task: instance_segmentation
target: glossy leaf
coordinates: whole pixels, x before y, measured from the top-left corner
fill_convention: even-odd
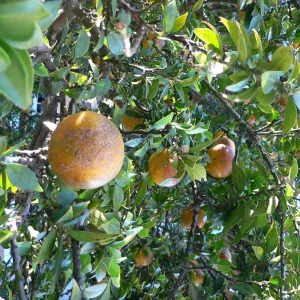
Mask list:
[[[279,71],[266,71],[262,74],[261,79],[261,84],[262,90],[264,94],[268,94],[274,89],[274,85],[279,79],[283,74],[283,72]]]
[[[165,9],[164,22],[164,31],[166,32],[170,32],[172,29],[175,23],[176,18],[178,13],[176,1],[175,0],[171,0],[167,5]]]
[[[86,30],[85,29],[81,29],[78,36],[77,43],[75,49],[75,58],[77,58],[81,57],[86,54],[89,48],[89,45],[90,39]]]
[[[201,9],[201,8],[203,4],[204,0],[198,0],[193,7],[192,12],[194,12],[200,9]]]
[[[49,258],[52,252],[54,245],[56,237],[56,231],[55,229],[51,229],[51,230],[47,235],[39,251],[39,253],[35,261],[35,263],[36,265],[40,263]]]
[[[289,70],[291,66],[293,61],[292,48],[290,47],[279,47],[274,53],[272,57],[271,65],[270,66],[270,70],[279,71],[281,71],[285,73]]]
[[[43,191],[42,187],[39,184],[35,174],[26,166],[19,164],[10,164],[6,166],[7,172],[7,174],[12,184],[17,187],[24,190],[31,190],[41,192]]]
[[[294,126],[297,120],[297,108],[292,98],[288,97],[287,99],[287,103],[284,114],[283,129],[283,134],[287,134]]]
[[[243,192],[246,185],[246,177],[244,172],[242,168],[234,162],[232,164],[232,180],[234,185],[241,194]]]
[[[9,56],[6,52],[1,46],[0,49],[0,72],[5,71],[10,64],[11,64],[11,60]]]
[[[187,12],[182,15],[176,18],[174,25],[171,31],[172,32],[176,32],[181,30],[184,26],[185,25],[188,14],[188,12]]]
[[[107,234],[98,232],[80,231],[74,230],[70,230],[67,232],[71,235],[70,236],[79,241],[84,242],[97,242],[101,244],[102,245],[109,243],[115,240],[118,237],[115,235]]]
[[[271,90],[269,93],[265,94],[262,89],[263,88],[258,88],[257,90],[256,97],[259,102],[263,105],[269,105],[273,103],[275,99],[276,92],[275,90]]]
[[[277,248],[279,240],[278,235],[277,229],[274,223],[273,223],[271,227],[266,236],[266,252],[270,253],[271,252]]]
[[[6,151],[7,145],[7,141],[5,136],[0,136],[0,158],[5,151]]]
[[[292,180],[297,177],[298,171],[298,166],[297,159],[293,158],[293,162],[291,167],[290,170],[289,175],[289,179]]]

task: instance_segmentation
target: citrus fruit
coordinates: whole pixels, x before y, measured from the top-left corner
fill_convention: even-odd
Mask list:
[[[149,247],[145,247],[138,250],[134,257],[135,265],[138,267],[142,267],[147,266],[151,264],[153,260],[153,253]]]
[[[210,148],[207,152],[210,158],[211,162],[207,164],[206,168],[209,174],[214,177],[217,178],[224,178],[229,176],[232,172],[232,161],[234,157],[234,152],[232,148],[223,144],[217,144]]]
[[[191,229],[194,213],[194,209],[190,207],[188,207],[183,210],[181,218],[182,218],[182,222],[185,228],[190,229]],[[203,209],[201,208],[200,207],[199,214],[197,224],[198,227],[202,228],[205,224],[207,222],[203,221],[205,214]]]
[[[233,141],[227,137],[225,133],[223,132],[218,131],[213,134],[213,137],[214,139],[218,138],[214,143],[214,145],[223,144],[230,147],[233,151],[235,154],[235,145]]]
[[[124,156],[124,145],[122,137],[118,129],[110,120],[103,116],[94,112],[86,111],[74,114],[69,116],[59,123],[52,135],[49,144],[49,162],[54,172],[61,181],[74,188],[90,189],[97,188],[106,184],[116,176],[122,167]]]
[[[192,281],[194,284],[194,285],[198,287],[199,286],[202,284],[203,284],[205,276],[204,272],[201,270],[195,270],[197,271],[192,274]]]
[[[149,175],[153,182],[160,186],[167,187],[174,186],[180,182],[184,176],[185,173],[184,166],[181,160],[179,160],[177,155],[174,152],[171,156],[167,148],[159,153],[153,153],[149,160],[148,164],[149,170]]]
[[[140,125],[144,123],[144,118],[139,114],[137,110],[132,108],[128,108],[125,113],[122,117],[122,122],[123,126],[126,131],[133,131],[137,125]]]
[[[232,261],[231,252],[230,254],[229,250],[222,250],[219,255],[219,260],[226,260],[230,262]]]

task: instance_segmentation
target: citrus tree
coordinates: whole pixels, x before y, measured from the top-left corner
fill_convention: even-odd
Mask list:
[[[6,299],[300,299],[300,231],[298,162],[300,150],[300,140],[297,115],[300,108],[300,28],[300,3],[296,0],[265,0],[195,1],[187,0],[143,1],[113,0],[79,1],[1,0],[0,5],[0,233],[1,278],[0,297]]]

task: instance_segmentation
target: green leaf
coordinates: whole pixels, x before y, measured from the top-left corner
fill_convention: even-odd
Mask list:
[[[171,31],[173,27],[178,13],[176,1],[174,0],[173,0],[168,3],[166,9],[165,7],[164,22],[164,30],[165,32],[169,32]]]
[[[102,31],[101,30],[100,35],[98,41],[94,49],[93,48],[93,52],[95,52],[99,50],[101,47],[102,49],[102,47],[104,43],[104,32]]]
[[[275,227],[274,222],[271,227],[266,236],[266,245],[265,243],[266,248],[266,252],[270,253],[271,252],[276,249],[276,248],[278,245],[278,235],[276,225]]]
[[[61,79],[65,78],[68,73],[69,73],[70,69],[70,67],[66,67],[62,68],[50,73],[50,76],[54,78],[55,79]]]
[[[153,99],[156,95],[158,91],[159,87],[159,80],[153,80],[149,88],[149,92],[147,97],[149,100]]]
[[[112,219],[105,223],[101,224],[101,227],[105,230],[107,234],[120,234],[120,222],[115,218]]]
[[[11,46],[20,49],[28,49],[40,45],[44,43],[42,32],[38,22],[48,19],[51,15],[50,10],[49,12],[40,0],[25,0],[23,1],[10,1],[8,2],[4,1],[0,2],[0,33],[1,39]]]
[[[279,79],[283,74],[283,72],[279,71],[267,71],[263,73],[261,77],[261,85],[263,93],[266,94],[270,93],[274,88],[274,83],[278,81]]]
[[[3,154],[2,152],[2,156],[8,156],[15,152],[16,150],[20,149],[23,145],[25,141],[20,142],[19,144],[17,144],[11,148],[7,149]]]
[[[259,261],[263,261],[265,260],[265,256],[263,248],[262,248],[258,246],[252,246],[254,253],[256,257]]]
[[[167,124],[171,123],[173,119],[174,114],[173,112],[171,113],[165,117],[155,123],[151,128],[152,129],[154,129],[159,130],[164,128]]]
[[[282,286],[286,284],[286,282],[279,276],[272,276],[269,281],[270,281],[270,284],[279,285],[277,286]]]
[[[35,261],[35,265],[37,265],[50,257],[52,250],[53,249],[56,237],[56,231],[55,229],[51,229],[51,230],[46,237],[39,251],[39,253]]]
[[[51,1],[44,2],[44,6],[50,14],[48,17],[41,20],[38,23],[41,28],[42,31],[46,30],[53,22],[56,19],[58,11],[59,11],[60,7],[62,1],[60,0],[58,1]]]
[[[63,190],[60,190],[57,196],[57,201],[60,205],[64,206],[69,205],[77,198],[78,198],[78,193],[74,191],[66,189],[61,189]]]
[[[264,93],[261,87],[260,86],[257,90],[256,97],[259,102],[263,105],[269,105],[273,103],[275,99],[276,90],[272,90],[267,94]]]
[[[293,62],[293,60],[292,47],[279,47],[275,52],[272,57],[272,60],[270,66],[270,70],[279,71],[281,71],[285,73],[289,70]]]
[[[138,226],[140,227],[137,227],[127,231],[126,234],[128,236],[121,241],[114,242],[109,246],[112,247],[117,248],[121,248],[123,247],[133,240],[138,233],[142,230],[143,230],[143,226]]]
[[[6,166],[7,172],[7,174],[12,184],[17,187],[24,190],[31,190],[35,191],[42,192],[43,190],[39,184],[37,179],[34,173],[26,166],[19,164],[9,164]]]
[[[68,232],[72,238],[81,242],[97,242],[101,244],[102,245],[110,243],[115,240],[118,236],[118,235],[107,234],[98,232],[81,231],[73,230],[69,230]]]
[[[9,215],[5,215],[5,214],[1,216],[0,217],[0,226],[1,226],[5,223],[7,223],[5,222],[9,219]]]
[[[218,46],[219,52],[219,56],[222,57],[223,57],[223,48],[221,38],[218,32],[215,27],[211,24],[205,21],[202,21],[205,25],[209,27],[216,35],[218,41],[219,47]]]
[[[88,299],[97,297],[98,296],[102,294],[107,286],[107,283],[102,283],[100,284],[96,284],[87,288],[84,289],[84,294]]]
[[[41,64],[36,64],[35,63],[34,68],[35,75],[42,77],[48,77],[49,75],[49,73],[45,66]]]
[[[112,85],[110,80],[108,79],[103,79],[99,81],[95,84],[96,91],[99,96],[103,96],[107,94],[109,91]]]
[[[226,87],[226,90],[233,92],[238,92],[242,90],[247,84],[249,81],[251,77],[251,76],[245,79],[240,81],[240,82],[234,84]]]
[[[20,256],[24,256],[24,255],[28,254],[31,248],[31,242],[29,241],[25,241],[23,242],[19,242],[17,243],[18,247],[19,253]]]
[[[31,104],[32,100],[32,92],[34,80],[34,70],[32,66],[31,60],[27,51],[14,49],[9,46],[1,41],[0,42],[0,47],[2,47],[10,57],[11,63],[3,72],[0,72],[0,93],[22,109],[28,109]]]
[[[108,47],[113,54],[117,56],[121,55],[123,54],[124,42],[120,34],[116,33],[110,33],[107,38]]]
[[[181,30],[184,26],[185,25],[188,14],[188,12],[187,12],[182,15],[176,18],[174,25],[171,31],[172,32],[176,32]]]
[[[246,295],[250,295],[254,294],[254,292],[250,286],[248,284],[244,283],[237,283],[235,286],[235,287],[241,294]]]
[[[216,33],[209,29],[205,28],[195,28],[194,31],[195,34],[202,40],[207,44],[211,44],[217,49],[220,51],[221,49],[221,45],[220,45],[218,37]]]
[[[115,185],[113,197],[113,200],[114,212],[117,212],[121,207],[123,203],[124,199],[124,193],[122,188],[117,185]]]
[[[293,158],[293,162],[289,172],[289,180],[292,180],[297,177],[298,171],[298,166],[297,159],[295,158]]]
[[[261,39],[257,31],[255,30],[257,29],[252,29],[252,30],[254,34],[255,39],[258,49],[259,56],[259,60],[258,62],[262,61],[263,57],[263,51]]]
[[[251,48],[249,38],[244,28],[244,27],[237,22],[229,21],[223,18],[220,18],[221,22],[225,25],[238,51],[238,58],[243,65],[251,55]]]
[[[88,35],[86,30],[85,29],[81,29],[79,33],[75,49],[75,58],[77,58],[81,57],[86,54],[89,48],[90,39]]]
[[[5,136],[0,136],[0,157],[2,157],[2,154],[6,151],[7,145],[7,141]]]
[[[204,0],[198,0],[195,4],[192,10],[192,12],[194,12],[200,9],[201,9],[201,8],[203,4]]]
[[[144,144],[143,147],[138,150],[134,153],[134,156],[139,157],[144,157],[147,151],[148,151],[149,144],[148,142]]]
[[[55,254],[55,261],[53,273],[51,291],[54,291],[56,287],[57,283],[58,284],[61,273],[61,269],[63,257],[64,252],[63,245],[63,239],[61,238],[59,238],[58,245],[58,247]]]
[[[256,85],[252,85],[252,86],[248,88],[240,93],[233,95],[227,95],[227,99],[233,101],[238,102],[248,100],[252,98],[256,93],[257,89],[257,87]]]
[[[67,222],[73,219],[74,215],[73,213],[73,209],[74,208],[70,207],[63,216],[56,221],[56,224],[63,223]]]
[[[0,47],[0,72],[5,71],[10,64],[11,64],[11,60],[10,57],[2,47]]]
[[[188,296],[189,296],[191,300],[197,300],[201,299],[201,295],[199,290],[198,289],[195,285],[196,284],[190,283],[189,286],[188,292]]]
[[[203,165],[199,164],[196,163],[193,168],[188,166],[186,166],[186,170],[188,174],[192,180],[192,181],[199,180],[199,181],[202,180],[207,181],[207,175],[205,167]]]
[[[140,205],[140,204],[143,200],[146,194],[147,190],[147,185],[145,180],[143,180],[138,191],[135,201],[134,206],[136,207]]]
[[[239,207],[232,211],[224,227],[223,231],[224,235],[226,233],[236,225],[244,215],[244,212],[245,206],[243,202]]]
[[[232,179],[233,183],[237,190],[241,193],[243,192],[246,185],[246,177],[244,172],[242,168],[239,166],[233,161],[232,164]]]
[[[283,134],[287,134],[293,127],[296,123],[297,119],[297,108],[295,104],[295,103],[291,97],[288,97],[287,99],[287,103],[284,114],[283,129]]]
[[[72,292],[70,299],[71,300],[81,300],[82,298],[81,292],[80,288],[75,279],[73,279],[73,283]]]

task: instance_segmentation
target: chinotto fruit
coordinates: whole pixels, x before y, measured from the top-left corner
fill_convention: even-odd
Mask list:
[[[57,127],[53,133],[49,145],[49,162],[54,172],[58,178],[68,185],[75,188],[89,189],[96,188],[104,185],[114,178],[118,173],[122,166],[124,158],[124,145],[122,137],[116,126],[109,120],[105,117],[94,112],[85,111],[71,115],[62,121]]]
[[[188,229],[191,229],[194,213],[194,209],[190,207],[188,207],[183,210],[181,218],[182,218],[182,222],[184,227]],[[205,216],[204,210],[201,208],[200,207],[199,214],[197,224],[198,227],[202,228],[205,224],[207,222],[203,221],[203,220]]]
[[[218,137],[221,137],[217,139],[214,143],[214,145],[223,144],[231,148],[235,154],[235,143],[230,139],[222,132],[217,132],[215,133],[214,133],[213,137],[214,139]]]
[[[169,154],[169,150],[165,148],[159,153],[153,153],[149,160],[148,166],[149,168],[149,174],[152,180],[158,185],[164,187],[170,187],[174,186],[180,182],[184,176],[185,172],[184,165],[181,159],[179,159],[176,153]]]
[[[219,255],[219,260],[226,260],[230,262],[232,261],[231,253],[230,253],[228,249],[224,249],[226,250],[222,250]]]
[[[208,173],[212,176],[216,178],[224,178],[229,176],[232,172],[232,161],[235,155],[233,149],[223,144],[217,144],[210,148],[207,153],[208,153],[211,162],[207,164],[206,168],[207,168]]]
[[[135,265],[138,267],[142,267],[147,266],[151,264],[153,260],[153,253],[149,247],[145,247],[138,250],[138,251],[134,257]]]
[[[201,286],[199,285],[203,284],[205,276],[204,272],[200,269],[197,270],[191,274],[191,279],[195,286]],[[199,267],[199,263],[195,260],[192,260],[190,263],[191,266],[194,267],[198,268]]]

